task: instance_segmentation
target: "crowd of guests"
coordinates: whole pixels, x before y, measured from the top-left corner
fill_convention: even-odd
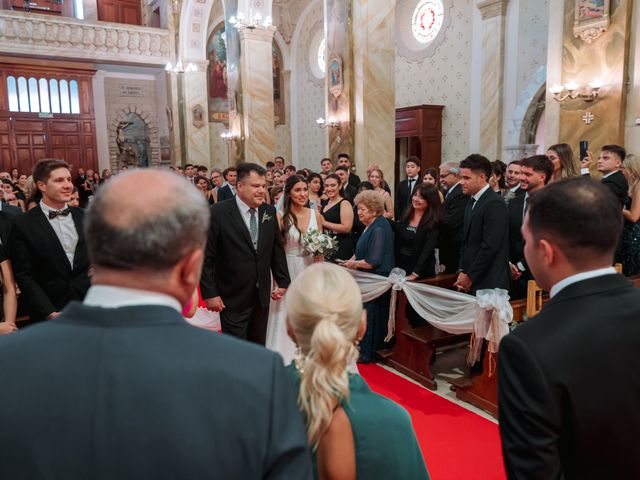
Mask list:
[[[30,176],[1,172],[0,251],[4,321],[0,323],[0,335],[15,332],[19,298],[31,323],[43,322],[38,328],[27,329],[13,341],[0,343],[0,362],[26,349],[38,360],[53,338],[66,355],[52,357],[62,372],[88,358],[86,380],[100,374],[98,354],[115,359],[116,377],[131,389],[141,378],[119,364],[133,346],[150,341],[148,353],[169,350],[163,372],[164,379],[150,388],[175,392],[177,384],[190,391],[203,381],[190,384],[183,373],[197,362],[205,378],[225,378],[231,392],[238,375],[262,406],[277,403],[278,408],[263,412],[253,428],[269,431],[269,444],[253,451],[259,462],[244,462],[248,478],[261,478],[260,468],[282,472],[281,478],[310,478],[312,470],[321,478],[354,478],[364,472],[388,478],[426,478],[427,472],[406,412],[371,392],[361,378],[347,372],[353,362],[370,363],[384,344],[389,307],[389,293],[362,304],[355,281],[345,268],[387,276],[394,267],[402,268],[410,281],[445,273],[456,274],[456,289],[474,295],[479,289],[504,288],[516,299],[526,295],[526,283],[548,258],[542,252],[534,265],[528,266],[533,241],[526,220],[530,205],[544,219],[545,191],[565,178],[590,175],[593,155],[577,161],[568,144],[554,145],[546,153],[506,164],[477,154],[421,172],[420,159],[410,156],[405,163],[406,178],[397,184],[394,197],[378,165],[369,165],[364,182],[355,173],[349,155],[340,154],[336,165],[323,158],[319,172],[295,168],[279,156],[265,168],[249,164],[219,170],[193,165],[172,168],[177,175],[159,171],[133,171],[110,181],[111,173],[79,170],[74,178],[66,162],[51,159],[38,162]],[[140,342],[132,342],[128,330],[148,313],[147,305],[159,305],[160,325],[176,327],[175,316],[194,294],[199,282],[228,327],[240,318],[230,316],[216,285],[204,283],[199,271],[219,274],[213,257],[231,257],[239,244],[234,232],[224,244],[212,248],[212,237],[219,229],[233,229],[228,217],[216,217],[238,202],[252,247],[245,256],[263,262],[264,235],[272,210],[280,221],[271,241],[275,246],[293,230],[305,233],[298,220],[337,237],[339,248],[318,265],[304,264],[284,297],[290,279],[285,266],[274,267],[279,259],[267,262],[281,287],[262,298],[253,294],[237,302],[256,304],[266,316],[265,301],[286,299],[286,332],[299,351],[286,372],[262,349],[191,331],[156,330],[153,339],[140,332]],[[615,261],[622,261],[626,275],[639,274],[640,164],[619,145],[605,145],[594,164],[608,193],[604,203],[613,202],[624,218],[624,228],[615,248]],[[56,392],[57,375],[52,375],[29,392],[34,401],[43,396],[60,406],[75,388]],[[214,408],[232,420],[244,407],[235,392]],[[2,417],[3,425],[28,425],[22,415],[37,404],[9,404],[13,418]],[[133,323],[121,321],[114,333],[104,329],[115,320],[113,308],[125,308]],[[237,324],[239,337],[265,344],[265,332],[251,332]],[[6,434],[0,433],[0,446],[5,452],[25,447]],[[237,429],[237,443],[251,446],[260,435]],[[123,456],[124,468],[140,469],[145,460]],[[1,380],[10,388],[19,382],[19,368]],[[21,463],[0,464],[10,474],[29,468]],[[397,433],[385,437],[380,424],[370,421],[385,414],[385,429]],[[172,442],[155,451],[179,452],[184,447]],[[58,325],[80,326],[61,339]],[[178,423],[167,423],[165,433],[180,435]],[[33,424],[25,437],[48,435]],[[141,424],[158,420],[152,409],[144,414]],[[41,321],[57,319],[69,302],[85,300],[66,309],[59,323]],[[149,359],[141,358],[138,374],[149,370]],[[60,427],[74,422],[63,414],[56,417]],[[51,466],[58,463],[54,452],[43,452]],[[420,325],[424,320],[409,312],[411,324]],[[181,341],[194,356],[181,357]],[[221,357],[210,357],[209,348],[219,348]],[[255,362],[266,371],[244,370]],[[222,468],[233,469],[232,454]],[[31,361],[22,363],[23,369],[35,369]],[[46,432],[58,431],[58,425],[50,424]],[[584,205],[601,193],[594,191]],[[23,204],[10,204],[21,195]],[[568,253],[568,266],[577,264]],[[233,260],[236,269],[245,260]],[[260,278],[246,284],[266,283]],[[212,432],[200,430],[202,439]]]

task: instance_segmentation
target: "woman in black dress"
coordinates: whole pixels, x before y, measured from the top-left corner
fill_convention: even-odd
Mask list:
[[[325,232],[336,236],[338,243],[338,250],[335,254],[328,258],[328,260],[347,260],[353,255],[354,249],[351,231],[353,226],[354,217],[354,213],[350,202],[342,197],[340,193],[340,178],[335,174],[329,174],[324,181],[324,193],[327,197],[327,201],[323,203],[321,214],[324,218],[324,230]]]
[[[414,280],[418,278],[434,276],[436,274],[435,267],[435,250],[438,240],[439,230],[443,220],[443,208],[440,202],[438,191],[433,185],[421,184],[413,195],[411,204],[407,207],[396,227],[395,239],[396,255],[396,266],[406,271],[408,280]]]

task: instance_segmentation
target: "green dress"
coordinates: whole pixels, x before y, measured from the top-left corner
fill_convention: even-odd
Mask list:
[[[409,414],[401,406],[390,400],[373,392],[362,377],[356,374],[349,374],[350,399],[341,403],[350,421],[354,438],[356,458],[356,479],[361,480],[384,479],[421,480],[429,477],[413,428]],[[293,363],[286,368],[297,396],[301,384],[298,373]],[[312,457],[314,466],[314,477],[318,479],[315,452]]]

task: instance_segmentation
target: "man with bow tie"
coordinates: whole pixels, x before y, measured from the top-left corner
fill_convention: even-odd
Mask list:
[[[395,218],[399,220],[405,208],[411,203],[411,199],[417,187],[421,182],[419,177],[420,169],[420,161],[418,157],[414,156],[410,156],[406,161],[405,169],[407,175],[407,179],[400,182],[397,189],[395,207]]]
[[[10,247],[10,256],[12,260],[15,277],[29,311],[32,322],[54,318],[69,301],[83,299],[90,285],[88,272],[90,264],[83,233],[83,213],[81,209],[67,206],[74,188],[69,165],[62,160],[44,159],[36,164],[33,171],[33,178],[41,197],[38,205],[26,213],[15,218]]]

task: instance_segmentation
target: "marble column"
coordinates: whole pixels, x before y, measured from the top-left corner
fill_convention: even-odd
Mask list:
[[[581,99],[567,99],[560,104],[559,127],[559,141],[570,145],[577,156],[580,140],[589,140],[589,149],[596,156],[603,145],[610,144],[625,145],[625,117],[627,104],[629,52],[631,33],[631,18],[633,2],[629,0],[620,0],[612,4],[610,24],[604,33],[589,43],[574,35],[573,28],[575,13],[573,2],[565,2],[562,74],[562,83],[577,82],[583,89],[590,81],[599,80],[602,84],[598,98],[590,103]],[[582,119],[586,113],[590,113],[593,118],[589,123]],[[591,168],[595,171],[595,161]]]
[[[327,128],[329,155],[335,165],[339,153],[348,153],[352,159],[354,155],[352,75],[353,77],[352,45],[351,2],[356,0],[324,0],[324,16],[326,45],[325,56],[327,61],[326,76],[326,120],[336,122],[340,126]]]
[[[476,5],[482,16],[482,55],[481,100],[480,153],[492,160],[498,159],[502,151],[502,134],[503,98],[505,39],[505,19],[508,0],[480,0]]]
[[[394,184],[395,156],[395,3],[387,0],[352,0],[353,39],[353,91],[355,124],[354,129],[354,158],[357,171],[362,177],[368,164],[378,164],[383,171],[385,179],[393,189]]]
[[[283,74],[284,86],[283,90],[285,109],[285,123],[282,127],[286,129],[287,139],[285,143],[286,149],[283,153],[287,159],[292,159],[291,136],[291,74],[291,70],[285,70],[281,73]]]
[[[98,21],[97,0],[83,0],[82,3],[83,4],[84,20],[91,21]]]
[[[208,122],[208,114],[207,61],[195,61],[191,60],[184,63],[194,63],[198,68],[197,72],[183,72],[184,118],[186,157],[185,162],[200,165],[211,166],[210,145]]]
[[[273,96],[272,45],[275,27],[271,26],[266,28],[244,29],[240,31],[240,52],[241,56],[240,67],[240,74],[242,89],[244,152],[245,161],[265,165],[268,161],[272,161],[275,154],[275,121]]]

